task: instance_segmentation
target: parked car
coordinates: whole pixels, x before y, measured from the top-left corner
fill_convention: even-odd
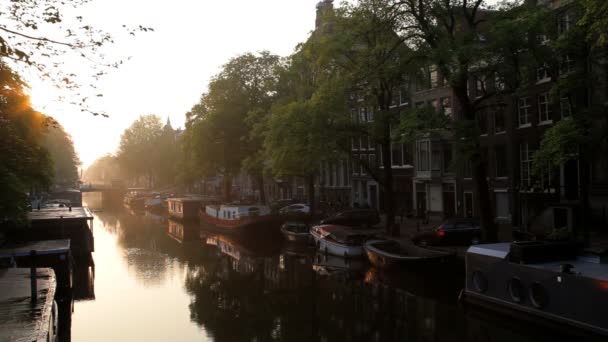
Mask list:
[[[282,200],[277,200],[271,203],[270,206],[271,211],[275,213],[279,212],[280,209],[292,204],[298,203],[298,201],[294,199],[280,199]]]
[[[380,218],[379,214],[376,210],[372,209],[352,209],[350,210],[343,211],[322,220],[321,219],[321,224],[331,224],[348,226],[353,227],[359,227],[363,226],[368,227],[373,226],[380,223]]]
[[[280,209],[280,214],[292,214],[296,213],[301,214],[306,214],[310,213],[310,208],[308,205],[300,203],[295,203],[297,204],[292,204],[287,206]]]
[[[463,245],[478,244],[481,240],[481,230],[479,221],[472,219],[451,219],[445,221],[435,228],[431,230],[421,232],[415,235],[412,239],[413,242],[422,246],[431,245]]]

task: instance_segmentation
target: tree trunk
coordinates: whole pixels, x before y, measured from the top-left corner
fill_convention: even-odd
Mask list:
[[[315,175],[310,173],[307,177],[308,199],[310,210],[310,217],[314,217],[316,211],[315,200],[315,185],[314,187]]]
[[[579,160],[580,176],[579,174],[580,186],[579,184],[580,189],[581,217],[580,224],[583,230],[583,236],[584,242],[586,246],[590,243],[589,218],[589,195],[590,173],[590,165],[584,157],[584,152]]]
[[[262,174],[256,175],[257,183],[260,195],[260,200],[261,204],[266,204],[266,198],[264,186],[264,178]]]
[[[493,200],[490,197],[486,171],[486,159],[481,154],[477,154],[477,157],[472,161],[473,177],[475,184],[475,188],[477,195],[477,200],[482,230],[482,237],[485,242],[498,242],[498,234],[494,220]],[[481,151],[481,147],[477,147],[478,151]]]
[[[381,146],[383,158],[383,172],[384,178],[382,183],[382,187],[384,194],[386,219],[385,228],[388,235],[396,237],[400,235],[400,227],[395,224],[395,209],[393,185],[393,172],[391,162],[391,155],[390,132],[389,130],[388,137]]]

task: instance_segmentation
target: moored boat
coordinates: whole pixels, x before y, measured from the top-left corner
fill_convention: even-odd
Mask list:
[[[366,241],[371,239],[381,230],[372,230],[354,229],[349,226],[329,225],[322,225],[314,226],[311,230],[311,235],[315,241],[318,250],[325,253],[345,257],[361,257],[364,253],[363,245]]]
[[[606,251],[589,251],[581,253],[580,246],[576,243],[556,241],[533,241],[529,242],[499,243],[473,246],[468,249],[466,256],[466,280],[463,299],[467,302],[495,311],[541,324],[572,327],[605,337],[608,336],[608,307],[598,303],[604,303],[608,292],[608,268]]]
[[[191,220],[197,218],[197,214],[201,206],[202,200],[197,198],[189,197],[182,197],[178,198],[167,198],[168,210],[169,216],[179,219],[184,220]]]
[[[310,234],[310,228],[308,224],[301,222],[288,221],[283,224],[280,229],[281,232],[287,241],[294,242],[302,243],[306,243],[311,242],[312,238]]]
[[[264,205],[223,204],[221,205],[207,205],[199,210],[199,216],[201,223],[207,228],[221,231],[226,233],[241,232],[246,232],[252,229],[262,228],[273,230],[277,230],[283,220],[277,215],[271,214],[269,207]]]
[[[401,266],[409,266],[424,265],[432,263],[445,261],[453,256],[453,254],[446,252],[419,247],[410,243],[402,243],[392,240],[370,240],[365,243],[364,248],[367,256],[371,264],[376,267],[384,269],[389,269]]]

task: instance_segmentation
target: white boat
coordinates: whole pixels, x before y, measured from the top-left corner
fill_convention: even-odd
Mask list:
[[[199,216],[201,223],[209,228],[220,230],[223,232],[235,232],[240,231],[242,232],[254,227],[263,227],[273,229],[278,228],[282,222],[281,218],[277,215],[271,214],[270,207],[263,205],[221,204],[223,205],[207,205],[199,210]]]
[[[335,225],[318,225],[311,228],[311,235],[315,241],[318,250],[324,253],[329,254],[346,257],[361,257],[365,252],[363,246],[366,241],[372,238],[381,231],[377,230],[368,230],[354,229],[350,227]]]

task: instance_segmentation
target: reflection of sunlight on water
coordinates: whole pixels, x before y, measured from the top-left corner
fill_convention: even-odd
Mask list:
[[[72,323],[72,341],[210,341],[204,329],[191,322],[189,309],[190,297],[185,291],[186,265],[177,259],[159,251],[165,246],[154,246],[160,244],[174,242],[167,237],[163,240],[164,232],[160,226],[149,226],[135,219],[107,211],[95,212],[95,251],[93,255],[95,262],[95,300],[79,302],[75,302]],[[85,203],[96,201],[95,195],[84,194]]]

